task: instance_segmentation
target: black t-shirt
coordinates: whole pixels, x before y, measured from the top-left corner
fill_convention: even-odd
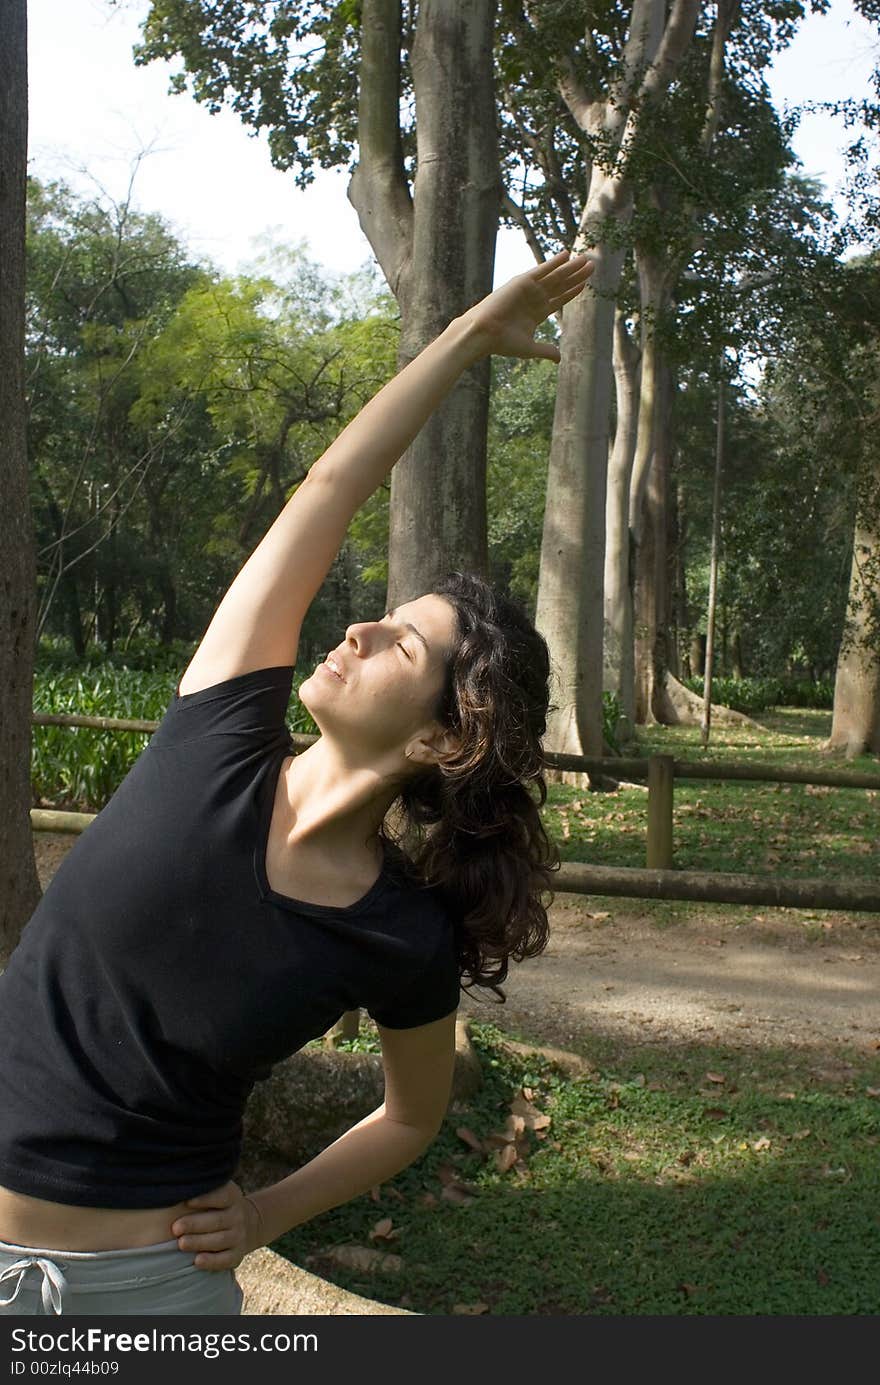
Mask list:
[[[161,1207],[211,1189],[231,1178],[240,1156],[243,1110],[253,1085],[277,1063],[329,1029],[346,1010],[362,1007],[382,1026],[410,1028],[448,1015],[459,1003],[459,971],[453,921],[438,891],[415,882],[401,869],[402,854],[387,848],[382,873],[362,899],[342,909],[299,901],[271,890],[265,873],[265,850],[280,767],[294,749],[285,722],[294,668],[286,665],[245,673],[181,698],[176,692],[155,734],[118,789],[61,862],[0,978],[0,1184],[19,1192],[63,1203],[101,1207]]]

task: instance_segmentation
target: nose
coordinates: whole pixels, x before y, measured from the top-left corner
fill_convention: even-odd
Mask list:
[[[352,647],[355,654],[360,655],[363,647],[366,642],[369,626],[367,622],[352,623],[346,630],[345,635],[345,644]]]
[[[345,644],[353,648],[353,652],[357,655],[361,655],[365,649],[369,647],[375,636],[380,635],[383,628],[377,621],[367,621],[354,623],[348,626],[345,633]]]

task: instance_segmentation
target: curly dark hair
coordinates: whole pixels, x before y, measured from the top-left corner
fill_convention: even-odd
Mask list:
[[[560,864],[559,851],[547,836],[538,811],[547,798],[541,738],[545,731],[549,702],[550,650],[521,605],[476,575],[453,570],[431,586],[430,591],[450,602],[456,614],[456,629],[443,688],[434,715],[443,727],[453,730],[461,746],[443,755],[437,763],[405,780],[393,807],[396,837],[380,828],[380,836],[401,854],[407,873],[425,888],[437,889],[455,918],[463,988],[486,987],[504,1003],[506,996],[499,984],[508,976],[508,960],[538,956],[549,940],[547,909],[541,900]]]

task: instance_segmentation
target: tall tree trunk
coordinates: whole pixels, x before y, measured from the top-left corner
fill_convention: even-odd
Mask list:
[[[419,9],[412,64],[417,120],[417,170],[412,198],[406,181],[399,126],[400,72],[400,6],[397,0],[363,0],[359,111],[359,162],[348,193],[401,311],[400,368],[413,358],[447,324],[492,289],[500,190],[492,53],[494,6],[490,0],[424,0]],[[434,579],[453,566],[487,572],[486,457],[490,365],[487,359],[468,370],[391,472],[388,602],[393,606],[427,590]]]
[[[609,459],[606,505],[606,546],[604,576],[604,614],[603,689],[615,695],[630,730],[634,724],[631,550],[629,523],[629,496],[637,433],[640,352],[627,329],[625,315],[618,308],[615,313],[613,361],[617,407],[614,440]]]
[[[0,562],[0,842],[0,965],[5,965],[40,897],[30,820],[34,646],[36,615],[36,566],[28,478],[24,366],[25,216],[27,139],[27,24],[25,0],[0,0],[0,290],[0,416],[3,426],[0,448],[0,493],[3,497],[3,539]]]
[[[683,578],[680,535],[679,493],[677,484],[673,484],[673,475],[670,475],[667,486],[667,519],[666,538],[668,609],[667,630],[667,655],[669,672],[678,679],[682,677],[680,640],[682,603],[680,589]],[[674,464],[674,453],[670,458]]]
[[[848,759],[865,752],[880,754],[880,465],[876,465],[861,489],[855,525],[848,604],[836,671],[832,727],[830,737],[823,748],[829,751],[843,750]]]
[[[692,39],[700,0],[674,0],[668,13],[662,0],[634,0],[623,60],[610,92],[601,96],[584,86],[569,53],[559,53],[559,89],[572,117],[590,140],[599,140],[609,157],[592,164],[585,207],[580,217],[574,249],[590,251],[597,264],[587,290],[564,309],[562,359],[559,369],[547,489],[535,623],[548,641],[559,682],[545,738],[547,748],[557,752],[600,756],[603,748],[602,724],[605,526],[614,311],[625,252],[621,242],[632,215],[631,158],[640,141],[641,125],[661,101]],[[584,785],[582,773],[551,770],[547,779]]]
[[[701,727],[701,743],[704,749],[708,744],[710,734],[712,709],[711,700],[714,659],[717,581],[721,522],[721,491],[724,460],[724,378],[719,378],[717,389],[716,450],[713,490],[709,585],[702,722]]]
[[[640,510],[635,558],[634,624],[636,722],[651,724],[661,718],[655,693],[662,685],[668,668],[667,629],[669,606],[669,570],[667,554],[668,490],[672,445],[672,425],[674,388],[671,369],[657,359],[655,366],[655,406],[653,412],[653,444]]]
[[[545,744],[556,752],[595,756],[603,755],[602,727],[605,519],[614,304],[624,252],[599,245],[592,251],[597,262],[588,290],[564,307],[562,357],[559,369],[544,518],[535,623],[548,642],[561,682],[553,693],[554,710],[549,715]],[[574,771],[548,771],[548,779],[584,786],[584,775]]]

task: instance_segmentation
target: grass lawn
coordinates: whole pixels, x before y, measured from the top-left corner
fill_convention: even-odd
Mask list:
[[[879,791],[816,786],[676,779],[674,798],[674,866],[683,869],[851,880],[875,878]],[[880,777],[880,765],[875,757],[863,756],[848,762],[824,758],[818,748],[830,729],[830,712],[786,708],[762,715],[762,725],[713,729],[709,751],[701,751],[698,728],[640,727],[636,754],[666,753],[687,760],[723,760],[827,770],[833,765],[844,773],[864,772]],[[623,788],[613,794],[587,793],[565,785],[552,785],[543,817],[549,834],[558,842],[562,859],[611,866],[644,866],[647,795],[643,788]],[[737,907],[699,905],[700,910]]]
[[[513,1053],[495,1026],[474,1024],[471,1032],[485,1071],[484,1087],[465,1109],[448,1115],[441,1135],[422,1159],[380,1188],[289,1232],[274,1249],[355,1292],[427,1314],[484,1313],[501,1315],[876,1314],[880,1309],[880,1173],[880,1055],[864,1062],[844,1082],[794,1076],[784,1054],[654,1050],[644,1054],[638,1071],[597,1070],[576,1078],[565,1076],[544,1058]],[[342,1245],[370,1247],[401,1257],[397,1268],[362,1271],[339,1268],[332,1253]],[[505,1169],[497,1161],[512,1116],[537,1111],[512,1148],[517,1161]]]

